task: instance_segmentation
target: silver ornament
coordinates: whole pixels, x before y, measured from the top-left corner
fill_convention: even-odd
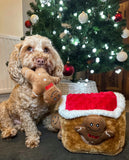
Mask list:
[[[126,52],[122,51],[118,53],[116,57],[116,58],[119,62],[123,62],[127,60],[128,56]]]
[[[123,31],[122,35],[120,36],[125,39],[129,37],[129,31],[126,27]]]
[[[86,23],[88,20],[88,16],[86,12],[85,14],[84,10],[78,17],[79,22],[82,24]]]

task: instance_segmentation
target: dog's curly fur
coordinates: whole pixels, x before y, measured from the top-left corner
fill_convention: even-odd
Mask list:
[[[27,67],[34,70],[38,67],[42,67],[45,68],[50,75],[55,76],[62,78],[63,74],[62,75],[63,69],[63,64],[61,59],[59,55],[52,45],[50,40],[48,38],[39,36],[40,35],[35,35],[33,36],[29,36],[25,38],[25,40],[20,43],[16,45],[14,51],[11,53],[9,63],[8,69],[10,76],[17,84],[13,90],[8,100],[1,103],[0,106],[0,126],[1,134],[2,138],[6,138],[15,136],[16,135],[18,130],[24,130],[26,135],[26,139],[25,143],[27,147],[33,148],[38,146],[40,141],[40,134],[41,134],[38,130],[36,126],[36,123],[51,109],[55,107],[53,107],[47,106],[44,102],[42,96],[37,98],[31,98],[31,94],[32,90],[31,86],[23,76],[21,72],[22,67]]]

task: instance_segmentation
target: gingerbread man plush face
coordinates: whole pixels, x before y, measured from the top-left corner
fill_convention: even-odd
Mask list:
[[[89,115],[91,116],[87,116],[84,120],[83,124],[75,127],[76,133],[77,131],[80,135],[83,141],[88,144],[94,144],[94,145],[102,143],[103,141],[108,139],[114,136],[114,133],[111,131],[106,129],[106,125],[105,121],[101,116],[95,115]]]
[[[83,124],[86,128],[86,129],[90,134],[99,136],[104,132],[106,128],[106,124],[103,118],[99,116],[95,115],[90,115],[92,116],[89,116],[86,118],[85,119],[83,123]]]

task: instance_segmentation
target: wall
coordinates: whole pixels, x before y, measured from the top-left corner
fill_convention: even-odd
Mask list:
[[[0,34],[7,35],[9,35],[21,37],[23,34],[23,19],[22,12],[23,14],[22,9],[22,0],[0,0]]]
[[[19,42],[19,38],[23,36],[23,17],[22,4],[22,0],[0,0],[0,76],[0,94],[9,93],[12,89],[13,85],[12,81],[11,81],[7,70],[7,66],[5,64],[9,59],[10,54],[14,48],[14,45]]]
[[[27,30],[28,30],[25,26],[25,21],[29,19],[29,17],[27,15],[27,11],[31,9],[30,7],[30,3],[33,2],[35,2],[35,0],[22,0],[23,14],[23,33],[24,35]]]
[[[1,94],[10,93],[14,85],[10,78],[9,74],[8,73],[6,63],[9,59],[10,53],[13,51],[14,47],[15,44],[19,43],[20,39],[24,34],[24,33],[26,30],[24,23],[28,18],[26,13],[30,8],[29,2],[35,2],[35,0],[0,0],[0,75],[1,73],[0,80],[0,96],[1,98]]]
[[[15,37],[11,35],[12,36],[2,35],[4,36],[0,35],[0,94],[9,93],[10,93],[10,92],[14,86],[14,83],[12,82],[8,73],[8,69],[6,65],[6,63],[9,59],[10,54],[14,49],[14,45],[18,43],[19,43],[20,39],[21,38],[17,38],[15,35]]]

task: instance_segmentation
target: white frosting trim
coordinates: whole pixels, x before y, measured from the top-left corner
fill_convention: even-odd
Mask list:
[[[116,119],[120,117],[121,113],[125,110],[125,98],[122,94],[115,92],[113,93],[116,95],[117,101],[117,108],[113,111],[102,110],[98,109],[92,110],[74,110],[70,111],[65,109],[66,105],[66,101],[67,95],[63,95],[62,97],[62,101],[59,107],[59,114],[66,119],[71,119],[83,116],[94,115],[100,115],[109,117],[114,118]]]

